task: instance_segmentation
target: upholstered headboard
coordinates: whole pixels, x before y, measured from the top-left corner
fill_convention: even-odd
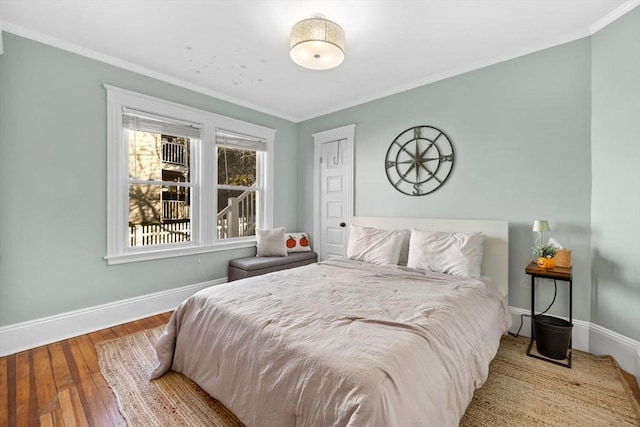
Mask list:
[[[399,217],[351,217],[351,224],[378,228],[387,230],[416,228],[422,230],[456,232],[481,232],[486,235],[483,248],[482,274],[491,278],[492,284],[506,296],[508,295],[508,222],[503,220],[479,220],[445,219],[413,218]]]

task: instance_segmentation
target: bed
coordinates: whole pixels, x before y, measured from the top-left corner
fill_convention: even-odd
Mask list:
[[[209,394],[222,402],[248,426],[412,426],[425,425],[456,426],[477,389],[487,379],[489,363],[495,355],[502,335],[511,325],[506,301],[507,277],[507,223],[502,221],[436,220],[400,218],[352,218],[348,250],[354,259],[332,260],[207,288],[186,300],[175,310],[157,345],[159,364],[151,376],[155,379],[170,369],[185,374]],[[472,277],[447,274],[417,267],[415,254],[421,254],[413,245],[420,230],[456,233],[482,233],[481,269]],[[375,253],[377,257],[390,253],[387,243],[403,241],[393,248],[400,253],[395,264],[378,264],[362,260],[351,238],[370,229],[394,234],[376,241],[386,249]]]

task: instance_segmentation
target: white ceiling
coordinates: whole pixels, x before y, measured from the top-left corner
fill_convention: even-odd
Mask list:
[[[133,0],[0,0],[0,20],[3,30],[44,42],[230,101],[297,122],[541,49],[586,36],[639,4],[639,0],[443,0],[295,1]],[[346,57],[343,65],[328,71],[308,70],[295,65],[288,56],[289,30],[294,23],[319,12],[342,26],[346,34]]]

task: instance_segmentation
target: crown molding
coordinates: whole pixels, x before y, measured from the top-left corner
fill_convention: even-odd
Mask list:
[[[593,24],[590,28],[590,32],[592,35],[597,32],[640,5],[640,0],[629,0],[616,9],[605,16]]]
[[[426,76],[418,80],[410,82],[366,96],[356,99],[350,102],[326,109],[310,116],[299,118],[299,122],[309,120],[383,98],[394,95],[426,85],[464,74],[524,56],[590,36],[589,29],[585,29],[551,38],[525,46],[521,46],[516,49],[509,50],[497,55],[489,56],[477,61],[471,62],[437,73]]]
[[[40,33],[24,27],[0,21],[0,30],[11,33],[64,50],[133,72],[228,102],[295,123],[299,123],[399,93],[432,83],[516,58],[592,35],[631,11],[640,5],[640,0],[628,0],[616,9],[597,21],[588,28],[510,51],[432,75],[426,76],[418,80],[368,95],[340,105],[333,106],[306,116],[296,116],[277,111],[182,80],[81,46]],[[2,40],[0,32],[0,55],[2,52]]]
[[[273,110],[248,102],[244,100],[215,91],[200,86],[129,62],[91,49],[86,48],[70,42],[66,41],[20,26],[10,23],[4,21],[2,30],[9,33],[73,53],[155,79],[202,94],[209,96],[263,113],[293,122],[296,122],[297,119],[281,112]]]

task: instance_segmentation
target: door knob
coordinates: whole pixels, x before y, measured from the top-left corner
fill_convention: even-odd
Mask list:
[[[339,225],[339,226],[344,228],[345,226],[346,228],[346,224],[345,222],[341,222]]]

